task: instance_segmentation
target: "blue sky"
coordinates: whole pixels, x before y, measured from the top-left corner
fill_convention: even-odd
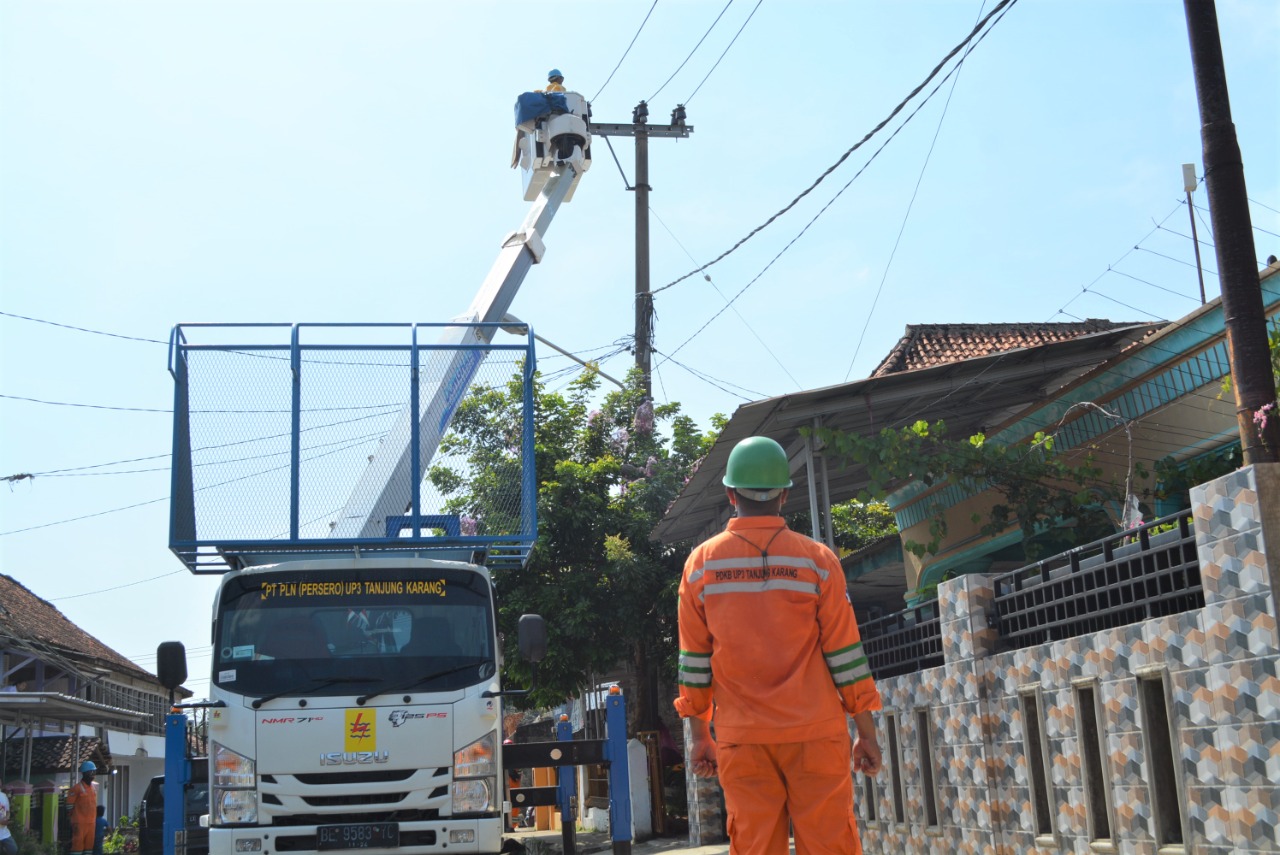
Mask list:
[[[0,567],[120,652],[151,668],[157,643],[178,638],[189,648],[194,690],[205,689],[212,579],[191,577],[167,550],[169,415],[25,401],[168,410],[172,392],[162,345],[173,323],[198,321],[444,321],[465,310],[506,234],[520,225],[527,207],[510,163],[513,99],[558,66],[602,122],[626,122],[642,97],[659,123],[686,100],[692,138],[651,142],[652,285],[656,289],[719,255],[793,199],[894,109],[996,0],[865,2],[647,0],[541,5],[489,2],[154,2],[6,0],[0,4],[0,395],[0,475],[39,473],[137,458],[155,458],[66,478],[43,473],[0,490]],[[656,294],[656,397],[675,402],[702,424],[748,400],[865,377],[912,323],[1176,319],[1199,303],[1180,164],[1201,162],[1198,116],[1182,4],[1160,0],[1020,0],[868,167],[868,159],[921,101],[917,99],[788,213],[710,269]],[[546,235],[547,258],[530,273],[512,310],[558,346],[596,359],[633,333],[633,197],[602,140],[592,169]],[[1220,0],[1217,10],[1260,259],[1280,251],[1280,10],[1273,0]],[[613,143],[627,179],[634,179],[633,145]],[[153,341],[116,338],[20,319],[14,315]],[[567,363],[544,347],[541,368],[552,373]],[[630,357],[621,352],[602,367],[621,377]],[[1201,239],[1211,242],[1207,210],[1197,213]]]

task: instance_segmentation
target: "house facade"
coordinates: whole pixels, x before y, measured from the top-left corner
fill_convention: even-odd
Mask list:
[[[108,816],[114,818],[134,812],[151,777],[164,772],[164,718],[169,708],[169,694],[152,675],[72,623],[58,609],[13,578],[0,573],[0,761],[6,790],[29,783],[37,792],[56,792],[78,780],[77,768],[86,759],[99,767],[98,784]],[[44,800],[35,798],[36,812]]]
[[[1176,490],[1176,475],[1216,456],[1227,462],[1237,439],[1234,406],[1222,385],[1229,372],[1221,307],[1215,300],[1177,321],[1146,326],[1099,324],[1072,337],[1003,349],[999,340],[965,354],[954,328],[912,328],[878,375],[859,382],[743,406],[657,533],[665,540],[699,539],[721,528],[726,515],[717,476],[732,445],[745,435],[769,434],[789,450],[795,483],[788,512],[810,508],[815,537],[831,540],[821,521],[831,503],[853,498],[867,481],[856,466],[829,459],[811,429],[826,426],[863,433],[942,418],[960,439],[976,432],[1013,446],[1044,430],[1071,460],[1091,456],[1107,480],[1135,498],[1134,508],[1110,507],[1114,532],[1072,541],[1070,528],[1055,532],[1061,545],[1040,562],[1027,559],[1018,529],[984,536],[972,519],[1000,499],[986,484],[905,484],[888,498],[901,530],[900,543],[877,543],[843,561],[866,650],[886,707],[877,717],[886,766],[878,777],[856,779],[856,804],[866,852],[1039,852],[1280,852],[1280,664],[1275,586],[1280,583],[1280,464],[1258,464]],[[714,783],[690,778],[692,843],[711,842],[724,832]],[[916,556],[903,543],[925,541],[929,517],[944,512],[948,531],[935,552]],[[1280,317],[1280,266],[1272,264],[1260,276],[1269,323]],[[1159,464],[1166,482],[1139,477]],[[936,584],[936,600],[921,594]]]

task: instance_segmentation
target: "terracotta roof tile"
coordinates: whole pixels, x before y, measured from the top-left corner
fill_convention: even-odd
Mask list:
[[[77,626],[47,601],[39,597],[10,576],[0,574],[0,636],[4,636],[43,643],[70,657],[83,659],[158,683],[154,676]]]
[[[1068,340],[1091,334],[1134,325],[1128,322],[1116,322],[1099,319],[1089,319],[1082,322],[1056,323],[927,324],[906,326],[905,334],[870,376],[875,377],[909,371]]]
[[[97,737],[79,737],[79,753],[73,758],[72,738],[69,734],[61,736],[32,737],[31,774],[49,774],[57,772],[67,772],[77,768],[85,760],[92,760],[100,769],[110,765],[111,756],[105,743]],[[24,737],[20,735],[9,738],[7,746],[4,779],[6,783],[21,774]]]

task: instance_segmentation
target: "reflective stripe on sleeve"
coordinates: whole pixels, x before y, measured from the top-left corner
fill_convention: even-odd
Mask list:
[[[865,679],[870,679],[872,675],[860,641],[852,645],[824,654],[829,670],[836,685],[841,686],[851,685]]]
[[[711,686],[711,665],[709,653],[699,653],[682,650],[679,653],[678,676],[678,684],[692,687],[705,688]]]

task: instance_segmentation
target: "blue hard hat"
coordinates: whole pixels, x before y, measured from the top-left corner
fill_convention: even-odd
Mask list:
[[[91,772],[96,772],[97,768],[95,764],[89,760],[85,760],[79,768],[80,773],[83,774]]]
[[[553,68],[548,73],[548,82],[554,78],[559,77],[563,79],[563,75],[559,69]]]

